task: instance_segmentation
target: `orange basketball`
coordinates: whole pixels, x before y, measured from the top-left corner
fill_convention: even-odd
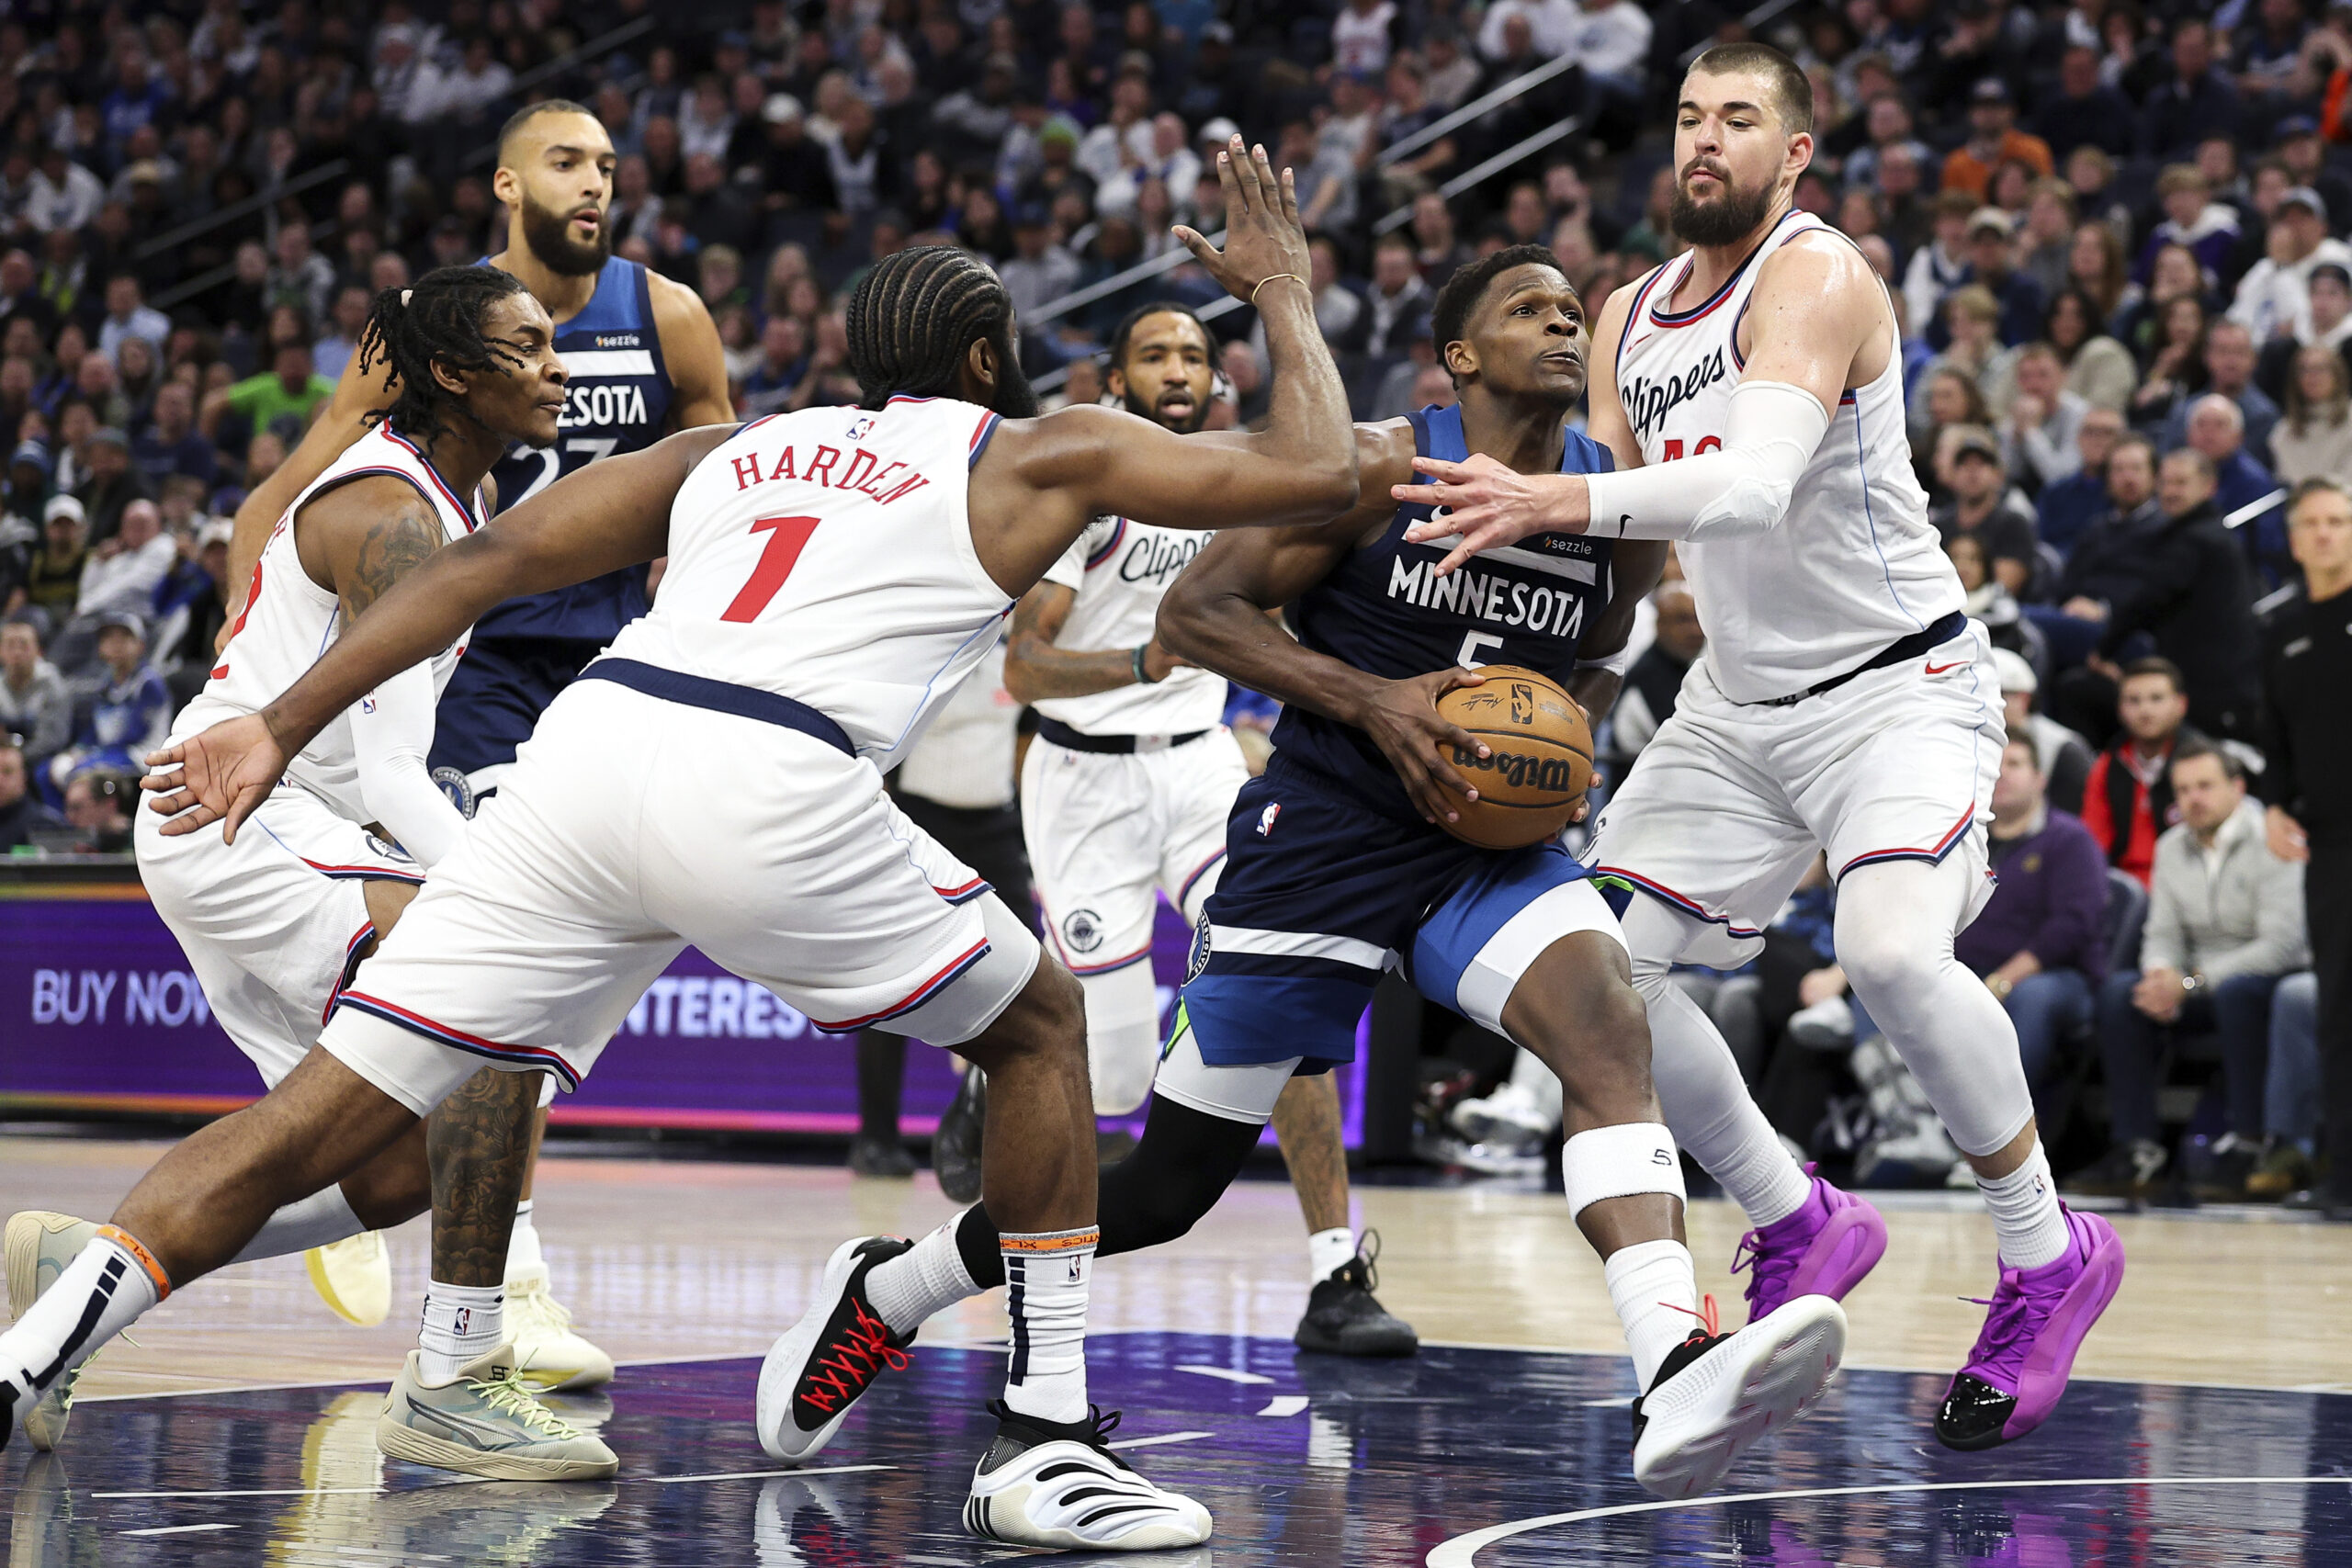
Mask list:
[[[1484,683],[1452,690],[1436,700],[1439,714],[1486,742],[1489,756],[1452,747],[1442,749],[1446,761],[1477,790],[1477,798],[1461,805],[1459,822],[1439,824],[1457,839],[1487,849],[1512,849],[1551,839],[1563,829],[1591,782],[1593,740],[1582,709],[1552,680],[1522,666],[1481,666]]]

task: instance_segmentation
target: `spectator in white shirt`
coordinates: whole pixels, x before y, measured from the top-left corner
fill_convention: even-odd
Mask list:
[[[71,160],[65,149],[53,143],[43,149],[40,164],[31,176],[30,192],[25,205],[26,216],[35,229],[44,233],[58,230],[79,231],[88,226],[96,218],[105,199],[105,187],[94,173]]]
[[[110,363],[117,362],[120,344],[127,337],[145,338],[156,349],[159,358],[172,331],[170,318],[144,303],[137,276],[124,272],[108,278],[107,286],[107,315],[99,329],[98,352]]]
[[[2321,197],[2308,186],[2291,187],[2280,197],[2267,231],[2266,257],[2249,269],[2240,283],[2227,315],[2251,332],[2257,345],[2274,337],[2307,334],[2309,330],[2309,279],[2312,268],[2327,262],[2352,268],[2352,247],[2327,233],[2328,218]]]
[[[1391,55],[1391,35],[1398,10],[1393,0],[1348,0],[1332,23],[1333,65],[1338,72],[1351,73],[1376,73],[1385,70]]]
[[[2047,343],[2034,343],[2020,350],[2015,364],[2016,393],[2001,434],[2002,460],[2011,479],[2033,491],[2078,471],[2082,461],[2077,438],[2090,404],[2064,386],[2064,372],[2054,349]]]
[[[1141,74],[1124,73],[1114,86],[1109,118],[1084,136],[1075,158],[1078,167],[1094,181],[1099,190],[1126,167],[1149,161],[1154,147],[1149,84]]]
[[[86,620],[121,610],[143,615],[152,613],[153,592],[168,574],[176,556],[176,543],[161,530],[160,511],[153,502],[140,498],[124,507],[118,534],[92,548],[84,567],[76,604],[76,619]]]
[[[1581,0],[1564,20],[1562,51],[1574,55],[1590,78],[1629,93],[1639,93],[1645,75],[1644,68],[1653,31],[1651,17],[1633,0]]]
[[[1578,7],[1575,0],[1498,0],[1486,13],[1478,33],[1478,49],[1489,61],[1498,62],[1510,58],[1512,51],[1505,37],[1506,24],[1514,17],[1524,19],[1532,34],[1534,53],[1545,60],[1555,58],[1567,49],[1568,29],[1577,19]]]

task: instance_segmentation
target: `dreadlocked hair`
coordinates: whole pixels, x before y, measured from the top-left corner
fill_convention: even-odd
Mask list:
[[[986,337],[1008,348],[1012,312],[1010,297],[994,272],[972,254],[956,246],[935,245],[902,249],[872,265],[849,301],[845,325],[850,365],[860,384],[867,409],[878,409],[891,395],[945,396],[956,393],[958,371],[972,343]]]
[[[431,371],[435,363],[459,372],[485,370],[500,364],[520,365],[520,357],[511,349],[484,336],[483,322],[491,305],[526,288],[515,276],[486,265],[444,267],[426,273],[411,289],[387,288],[377,293],[358,344],[358,367],[363,377],[380,365],[386,388],[399,387],[397,398],[387,410],[367,416],[370,423],[381,421],[404,436],[427,441],[449,429],[442,415],[461,406],[462,399],[441,386]]]
[[[1520,265],[1540,265],[1566,273],[1557,257],[1547,246],[1521,243],[1504,248],[1477,261],[1458,267],[1438,293],[1431,310],[1430,331],[1442,366],[1447,345],[1466,336],[1467,320],[1477,309],[1494,280],[1502,273]]]

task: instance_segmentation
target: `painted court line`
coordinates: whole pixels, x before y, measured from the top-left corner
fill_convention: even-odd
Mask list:
[[[117,1533],[126,1537],[154,1537],[233,1530],[241,1527],[233,1524],[216,1522],[164,1527],[121,1531]]]
[[[1181,1431],[1176,1433],[1110,1442],[1107,1447],[1114,1450],[1125,1450],[1187,1442],[1212,1437],[1212,1433],[1205,1431]]]
[[[1272,1377],[1227,1368],[1200,1364],[1178,1364],[1171,1369],[1176,1371],[1208,1377],[1244,1385],[1272,1384],[1275,1381]]]
[[[1308,1397],[1304,1395],[1283,1395],[1274,1397],[1258,1414],[1262,1416],[1283,1417],[1295,1416],[1306,1410],[1309,1403]]]
[[[94,1492],[90,1495],[95,1499],[214,1498],[323,1495],[375,1495],[384,1490],[381,1486],[229,1490],[168,1490]]]
[[[639,1481],[661,1484],[723,1482],[735,1480],[785,1476],[816,1476],[886,1471],[898,1468],[889,1464],[871,1463],[820,1468],[792,1468],[703,1474],[622,1477],[622,1481]]]
[[[1833,1497],[1917,1495],[1967,1491],[2116,1487],[2205,1486],[2289,1486],[2352,1485],[2352,1476],[2276,1476],[2268,1477],[2130,1477],[2015,1480],[1879,1484],[1725,1495],[1692,1499],[1664,1499],[1612,1506],[1510,1521],[1473,1531],[1440,1544],[1425,1558],[1426,1568],[1476,1568],[1476,1553],[1487,1546],[1518,1535],[1554,1527],[1619,1517],[1685,1509],[1719,1508],[1736,1504]]]

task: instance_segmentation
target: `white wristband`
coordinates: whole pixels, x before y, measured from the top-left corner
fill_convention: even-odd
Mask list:
[[[1623,678],[1631,662],[1631,648],[1630,643],[1612,653],[1590,659],[1579,658],[1573,668],[1578,672],[1594,670],[1604,671]]]

